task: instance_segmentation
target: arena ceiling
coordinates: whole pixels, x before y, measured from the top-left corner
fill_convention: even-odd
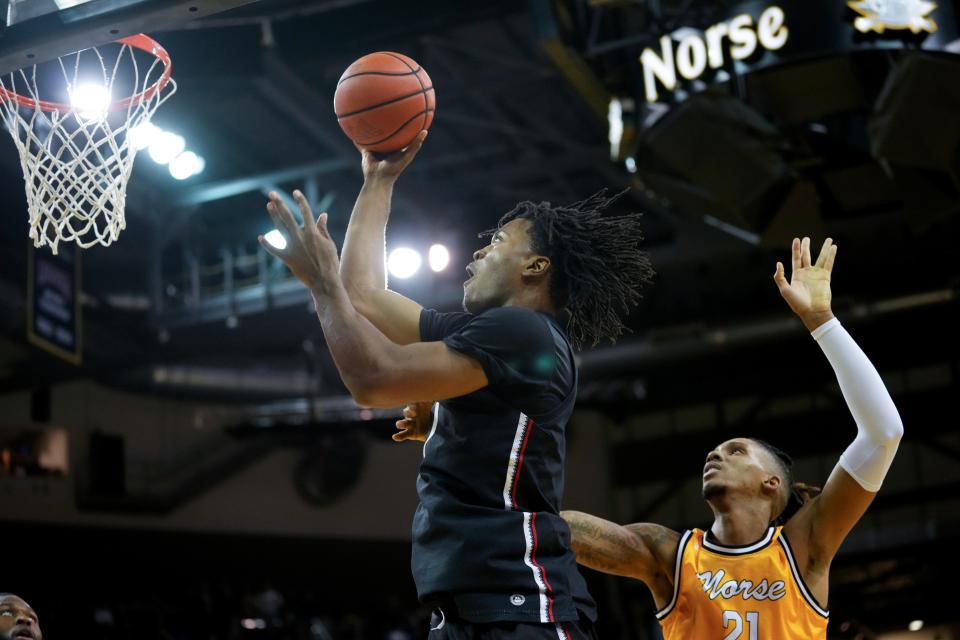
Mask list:
[[[958,378],[957,250],[960,165],[958,62],[949,56],[891,51],[867,51],[791,62],[714,84],[673,104],[643,105],[637,49],[688,24],[709,24],[729,10],[730,2],[559,0],[397,3],[368,0],[260,0],[245,7],[154,35],[171,51],[179,90],[154,121],[181,134],[207,161],[205,173],[180,183],[146,157],[138,159],[129,191],[127,228],[115,245],[83,254],[84,363],[76,368],[24,343],[27,244],[21,168],[11,144],[0,145],[0,182],[4,190],[0,290],[3,301],[0,390],[32,389],[83,376],[140,392],[258,402],[293,397],[343,395],[304,291],[258,249],[255,236],[268,230],[264,192],[302,188],[330,217],[335,237],[340,240],[361,181],[358,155],[336,125],[331,98],[341,72],[352,60],[373,50],[400,50],[424,64],[435,84],[439,111],[426,146],[399,183],[387,244],[425,248],[435,241],[451,246],[454,261],[448,271],[393,282],[398,290],[428,305],[452,310],[460,306],[462,266],[479,243],[476,237],[521,199],[572,202],[601,189],[630,189],[617,206],[645,214],[647,245],[659,276],[629,321],[632,332],[618,345],[582,354],[581,406],[616,417],[623,433],[610,472],[622,490],[658,482],[658,496],[632,503],[640,519],[671,497],[688,470],[663,457],[637,466],[651,451],[704,449],[718,437],[763,423],[780,427],[796,456],[815,456],[839,447],[835,424],[848,424],[825,368],[780,299],[770,279],[793,234],[832,235],[841,249],[835,274],[836,310],[858,333],[881,372],[926,380],[898,389],[910,429],[919,424],[919,446],[955,461],[960,455],[950,416]],[[846,600],[848,614],[878,619],[908,583],[918,593],[944,576],[917,550],[898,564],[846,572],[849,586],[882,575],[876,607]],[[692,407],[711,407],[717,416],[710,430],[634,438],[628,425],[630,415]],[[918,483],[889,498],[885,513],[920,504],[934,511],[956,494],[956,485]],[[620,156],[611,160],[606,106],[612,96],[634,99]],[[767,415],[770,407],[799,396],[831,399],[815,429],[806,415]],[[734,419],[723,405],[729,398],[746,398],[752,408]]]

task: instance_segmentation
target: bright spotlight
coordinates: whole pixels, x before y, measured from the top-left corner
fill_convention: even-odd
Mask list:
[[[178,180],[183,180],[199,173],[205,168],[205,160],[201,157],[191,151],[185,151],[170,161],[168,168],[171,176]]]
[[[92,83],[85,83],[70,89],[69,93],[71,105],[76,111],[78,116],[83,120],[99,120],[105,118],[111,101],[111,96],[108,88],[100,84]]]
[[[610,146],[610,152],[611,160],[616,160],[619,155],[624,128],[623,119],[623,105],[620,99],[616,97],[611,97],[608,107],[608,139]]]
[[[909,631],[917,631],[921,630],[924,626],[924,620],[914,620],[909,623],[908,627]]]
[[[448,250],[443,244],[435,244],[430,247],[428,254],[428,262],[432,271],[436,272],[440,272],[448,266],[450,259],[450,255]]]
[[[150,157],[159,164],[166,164],[179,155],[185,149],[185,141],[183,137],[171,132],[166,131],[162,131],[151,143],[148,150]]]
[[[270,245],[279,250],[285,249],[287,245],[287,242],[285,238],[279,230],[274,229],[265,234],[264,238]]]
[[[243,618],[240,623],[243,628],[247,630],[264,629],[266,628],[266,621],[262,619],[258,618]]]
[[[129,130],[128,136],[130,144],[137,152],[150,146],[157,137],[162,131],[160,128],[148,121],[144,121]]]
[[[417,251],[407,248],[397,248],[390,252],[388,257],[387,264],[390,273],[397,278],[405,279],[413,276],[419,269],[422,260],[420,255]]]

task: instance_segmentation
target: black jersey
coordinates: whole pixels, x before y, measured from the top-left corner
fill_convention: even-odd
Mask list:
[[[577,569],[568,526],[559,514],[563,487],[566,425],[574,407],[577,379],[573,350],[554,317],[525,308],[503,307],[476,314],[423,311],[419,320],[422,341],[443,340],[449,347],[480,362],[489,385],[473,393],[436,404],[433,427],[426,442],[417,485],[420,501],[413,523],[412,570],[421,600],[454,603],[461,618],[473,622],[518,621],[553,623],[578,619],[578,611],[593,621],[596,608]]]

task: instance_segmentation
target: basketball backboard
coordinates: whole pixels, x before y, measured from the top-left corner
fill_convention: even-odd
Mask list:
[[[154,32],[250,3],[255,0],[0,0],[0,6],[3,10],[3,22],[0,28],[0,73],[9,73],[25,66],[54,59],[59,56],[107,43],[133,34]]]

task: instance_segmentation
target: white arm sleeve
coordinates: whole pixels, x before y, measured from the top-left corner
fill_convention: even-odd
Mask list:
[[[902,422],[894,403],[874,366],[837,319],[833,318],[815,329],[811,334],[818,343],[835,371],[843,396],[858,427],[858,433],[854,441],[842,454],[839,463],[865,490],[872,492],[878,491],[897,451],[903,432]]]

